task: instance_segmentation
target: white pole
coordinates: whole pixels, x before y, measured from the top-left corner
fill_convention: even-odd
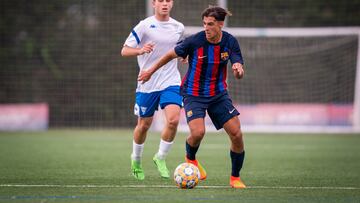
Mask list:
[[[219,6],[225,9],[227,9],[227,0],[218,0],[218,4],[217,2],[218,6]],[[228,20],[226,19],[225,18],[224,27],[227,27],[228,23],[227,24]]]
[[[316,27],[312,28],[257,28],[235,27],[226,27],[226,31],[230,32],[233,35],[239,37],[303,37],[326,36],[340,36],[355,35],[359,35],[360,31],[360,27],[348,27],[320,28]],[[190,26],[186,26],[185,32],[189,34],[193,34],[202,30],[204,28],[202,27]],[[360,61],[358,62],[357,67],[360,65]],[[358,56],[358,60],[360,60],[359,57]]]
[[[147,17],[154,15],[153,14],[152,0],[146,0],[146,13]]]
[[[355,86],[354,99],[353,116],[353,127],[355,131],[360,131],[360,30],[358,33],[358,41],[357,58],[356,71]]]

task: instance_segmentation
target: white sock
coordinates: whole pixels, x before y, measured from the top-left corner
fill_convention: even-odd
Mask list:
[[[165,159],[167,155],[170,150],[171,146],[172,146],[173,142],[168,142],[161,139],[160,142],[159,146],[159,150],[157,154],[157,157],[160,159]]]
[[[144,143],[142,144],[138,144],[134,142],[136,141],[133,141],[133,150],[131,156],[132,160],[141,161],[141,159],[144,147]]]

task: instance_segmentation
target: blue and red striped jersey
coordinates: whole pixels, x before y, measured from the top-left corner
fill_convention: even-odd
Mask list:
[[[175,51],[178,56],[185,58],[188,56],[189,65],[188,70],[182,81],[181,88],[182,94],[196,96],[209,97],[214,96],[226,90],[227,86],[226,78],[227,76],[227,64],[230,59],[231,64],[238,62],[243,64],[243,60],[239,44],[235,37],[224,31],[222,37],[221,42],[217,44],[213,44],[207,41],[204,30],[187,38],[180,44],[175,47]]]

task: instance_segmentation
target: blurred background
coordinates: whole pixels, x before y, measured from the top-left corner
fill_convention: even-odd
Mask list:
[[[66,128],[73,127],[96,128],[132,128],[136,122],[136,118],[133,114],[133,107],[138,70],[136,58],[124,58],[120,56],[120,51],[125,40],[134,26],[149,14],[148,2],[144,0],[64,0],[60,1],[38,0],[1,0],[0,6],[0,121],[3,129],[14,130],[10,126],[18,122],[22,125],[38,119],[41,111],[46,122],[38,125],[42,128]],[[329,28],[344,30],[351,29],[350,34],[341,35],[282,37],[269,37],[265,35],[245,36],[240,33],[233,33],[239,40],[246,66],[246,77],[240,82],[236,81],[229,75],[229,90],[235,104],[239,104],[240,112],[244,112],[243,124],[250,126],[256,125],[265,126],[269,125],[338,126],[353,128],[355,99],[359,51],[360,0],[234,0],[220,1],[200,0],[196,1],[184,0],[175,0],[171,16],[189,27],[202,27],[201,12],[209,5],[225,5],[234,15],[227,20],[228,28],[252,28],[261,30],[267,28],[286,28],[283,33],[292,33],[291,28]],[[37,108],[33,116],[19,116],[13,115],[30,111]],[[263,114],[269,114],[270,118],[254,117],[254,111]],[[289,114],[276,115],[278,112],[288,108]],[[294,112],[309,112],[304,115],[294,116]],[[183,74],[187,67],[180,67]],[[261,106],[270,104],[270,109]]]

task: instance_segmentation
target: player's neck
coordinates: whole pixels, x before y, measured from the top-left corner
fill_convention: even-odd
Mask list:
[[[169,21],[170,15],[165,15],[155,14],[155,18],[159,21]]]
[[[217,44],[221,42],[222,36],[222,30],[219,34],[210,39],[211,38],[207,38],[207,41],[213,44]]]

